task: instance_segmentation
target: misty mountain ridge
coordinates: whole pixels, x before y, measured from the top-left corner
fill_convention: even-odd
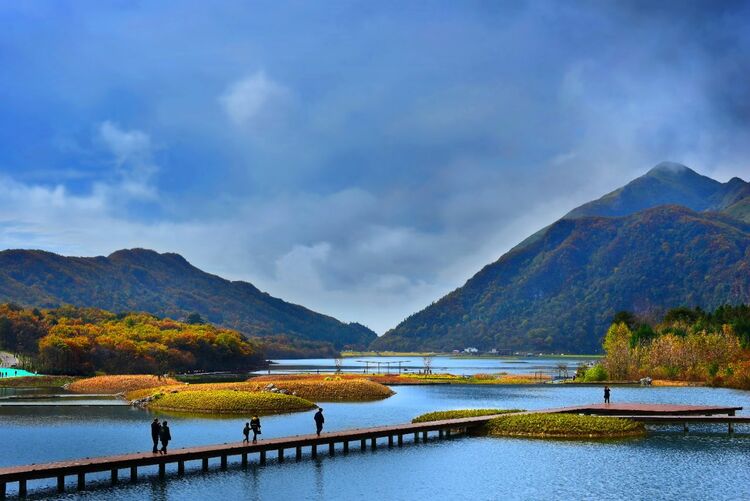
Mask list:
[[[0,252],[0,302],[13,302],[32,307],[54,307],[66,304],[95,307],[115,312],[140,311],[181,320],[194,311],[213,324],[235,329],[248,335],[261,337],[274,336],[287,342],[299,339],[304,346],[315,347],[313,342],[329,344],[328,353],[345,348],[364,348],[377,336],[373,331],[357,323],[345,324],[333,318],[271,296],[247,282],[226,280],[202,271],[192,265],[182,255],[171,253],[162,254],[146,249],[118,250],[106,257],[66,257],[40,250],[8,250]]]
[[[628,310],[644,315],[656,315],[671,307],[686,305],[712,308],[725,303],[749,303],[750,295],[750,184],[736,177],[724,184],[699,174],[681,164],[664,162],[621,188],[573,210],[564,217],[530,237],[468,280],[466,284],[410,317],[373,343],[375,349],[402,350],[448,350],[474,346],[481,348],[582,352],[600,352],[600,341],[615,311]]]
[[[681,164],[672,162],[662,162],[643,175],[624,186],[596,200],[582,205],[569,212],[563,218],[576,218],[588,216],[623,216],[646,209],[664,205],[680,205],[696,211],[723,211],[750,195],[750,184],[736,177],[725,183],[721,183],[711,178],[704,176]]]

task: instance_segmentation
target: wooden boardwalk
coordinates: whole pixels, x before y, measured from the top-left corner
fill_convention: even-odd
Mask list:
[[[359,442],[360,450],[375,449],[380,446],[403,446],[405,436],[413,443],[427,440],[430,433],[439,438],[446,438],[482,425],[497,415],[415,423],[410,423],[371,428],[344,430],[318,435],[299,435],[262,440],[256,444],[237,442],[186,448],[174,449],[167,454],[138,453],[0,468],[0,499],[5,497],[7,483],[18,482],[18,496],[24,497],[27,493],[27,482],[31,480],[56,479],[58,492],[65,492],[65,478],[71,476],[77,479],[77,488],[83,491],[86,487],[86,474],[109,471],[112,484],[118,483],[120,470],[129,471],[128,479],[132,482],[138,481],[138,467],[158,466],[159,477],[165,477],[167,464],[177,464],[177,475],[184,474],[186,461],[201,461],[203,471],[207,471],[210,458],[220,458],[220,469],[227,469],[228,457],[240,457],[243,467],[248,464],[249,455],[257,454],[258,464],[265,464],[268,453],[275,454],[279,462],[285,461],[286,451],[293,451],[294,459],[298,461],[303,458],[303,449],[309,450],[309,457],[317,457],[319,447],[327,447],[329,456],[336,454],[336,444],[341,444],[340,452],[348,454],[350,444]],[[636,404],[593,405],[530,411],[525,413],[573,413],[630,417],[637,420],[652,423],[719,422],[750,422],[750,417],[733,415],[742,407],[656,405]]]
[[[734,416],[736,412],[742,409],[742,407],[718,406],[679,405],[669,404],[614,403],[607,404],[592,404],[554,409],[547,410],[546,412],[575,413],[580,414],[619,416],[676,415],[682,416],[697,415],[718,415],[722,414],[730,416]]]

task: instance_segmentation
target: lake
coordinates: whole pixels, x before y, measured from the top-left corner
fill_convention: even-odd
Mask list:
[[[558,499],[749,499],[750,491],[750,436],[746,427],[737,427],[738,433],[730,437],[723,426],[718,429],[697,428],[686,436],[678,429],[657,432],[644,439],[603,442],[583,442],[460,437],[389,450],[385,447],[362,453],[354,446],[350,454],[277,464],[271,453],[267,466],[243,469],[236,463],[226,472],[219,472],[213,461],[211,473],[201,474],[199,463],[187,463],[188,475],[160,481],[155,477],[156,468],[143,470],[153,475],[132,486],[126,482],[114,488],[107,486],[107,475],[90,476],[101,481],[100,487],[82,493],[68,492],[64,499],[180,500],[205,499],[303,500],[338,499],[410,500],[415,499]],[[154,414],[127,406],[97,405],[97,400],[85,400],[90,406],[42,405],[36,400],[34,406],[0,405],[2,466],[151,449],[149,423],[154,415],[170,420],[174,448],[240,440],[243,418],[215,419]],[[327,430],[401,423],[429,410],[488,407],[537,409],[599,402],[602,387],[555,385],[527,386],[452,386],[398,386],[396,395],[381,402],[350,404],[323,403]],[[738,405],[750,410],[750,392],[712,388],[613,387],[613,401]],[[313,432],[312,412],[263,417],[263,438]],[[30,498],[58,497],[48,482],[49,491],[32,491]],[[5,396],[25,393],[18,390],[5,390]],[[30,482],[29,489],[38,489],[42,482]],[[73,479],[69,479],[69,491],[74,491]]]

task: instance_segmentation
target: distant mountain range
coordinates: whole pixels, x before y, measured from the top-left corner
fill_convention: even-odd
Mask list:
[[[615,312],[626,309],[645,316],[657,315],[669,308],[683,305],[713,308],[723,303],[750,303],[750,184],[736,177],[723,184],[679,164],[663,163],[623,187],[575,209],[555,223],[529,237],[498,260],[484,268],[460,288],[407,319],[371,344],[373,349],[402,351],[459,349],[466,347],[579,352],[599,352],[603,335]]]
[[[329,355],[344,348],[365,349],[377,335],[365,326],[355,323],[345,324],[336,319],[268,295],[249,283],[241,281],[229,281],[196,268],[179,255],[170,253],[160,254],[152,250],[132,249],[117,251],[106,257],[66,257],[47,252],[32,250],[8,250],[0,252],[0,302],[14,302],[24,306],[53,307],[65,304],[95,307],[115,312],[143,311],[163,317],[183,319],[193,312],[214,324],[235,329],[250,336],[270,337],[269,341],[274,347],[272,356],[284,355],[284,345],[294,350],[301,346],[308,352]]]

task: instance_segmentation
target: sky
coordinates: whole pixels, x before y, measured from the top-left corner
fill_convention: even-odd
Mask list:
[[[181,254],[197,267],[229,279],[249,281],[271,294],[347,321],[358,321],[381,333],[458,286],[523,239],[579,205],[615,189],[665,160],[679,162],[723,182],[734,176],[750,178],[750,2],[636,1],[271,1],[16,1],[0,3],[0,248],[36,248],[74,256],[107,255],[118,249],[140,247]]]

